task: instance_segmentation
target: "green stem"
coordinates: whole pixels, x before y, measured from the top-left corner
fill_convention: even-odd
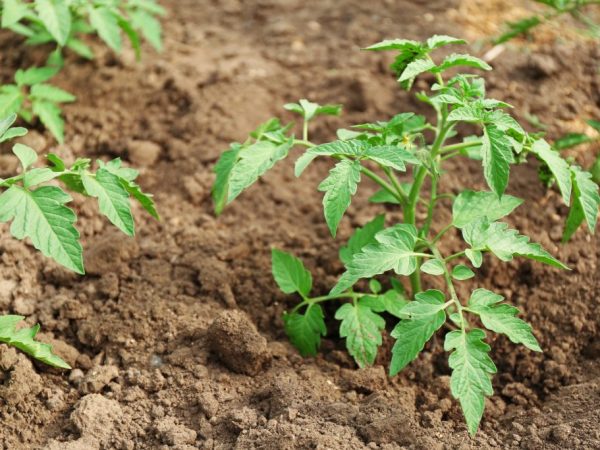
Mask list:
[[[308,121],[306,120],[304,120],[303,125],[303,141],[308,141]]]
[[[397,193],[402,199],[401,205],[407,204],[408,198],[404,190],[400,184],[395,174],[391,169],[384,166],[381,166],[382,169],[386,174],[388,178],[392,184]]]
[[[480,146],[481,142],[477,141],[474,141],[470,142],[464,142],[456,144],[449,145],[443,146],[440,150],[440,154],[443,154],[455,151],[457,151],[473,147]]]
[[[431,242],[433,244],[437,243],[443,236],[443,235],[453,227],[453,224],[451,223],[444,227],[434,238]]]
[[[399,201],[401,205],[405,204],[405,198],[402,197],[400,193],[395,191],[394,187],[389,184],[385,180],[375,173],[369,169],[361,165],[361,172],[371,179],[386,191],[392,195],[395,199]]]
[[[446,282],[451,298],[460,316],[461,328],[464,332],[466,330],[467,324],[463,314],[463,306],[460,301],[457,294],[449,271],[445,260],[435,245],[431,244],[430,248],[433,254],[442,264],[444,272],[444,278]]]
[[[457,258],[461,257],[465,255],[465,251],[461,251],[451,255],[445,258],[446,263],[447,262]]]
[[[432,178],[431,190],[430,195],[430,200],[428,205],[427,216],[424,224],[421,230],[420,235],[425,238],[429,233],[429,232],[433,218],[433,214],[437,198],[437,191],[438,177],[434,175]]]
[[[308,148],[311,148],[316,146],[317,145],[307,140],[304,140],[294,139],[293,144],[296,145],[300,145],[304,146]]]

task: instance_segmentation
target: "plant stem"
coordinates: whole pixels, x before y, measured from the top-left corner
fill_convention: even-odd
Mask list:
[[[308,121],[306,120],[304,120],[303,125],[303,141],[308,141]]]
[[[316,144],[304,139],[305,140],[294,139],[293,144],[296,145],[301,145],[307,147],[307,148],[311,148],[316,146]]]
[[[442,264],[444,272],[444,278],[446,282],[451,298],[460,316],[461,328],[464,332],[466,330],[467,326],[463,313],[463,306],[460,301],[457,294],[449,271],[445,260],[435,245],[431,244],[430,248],[433,254]]]
[[[457,258],[461,257],[465,255],[465,251],[461,251],[451,255],[445,258],[446,263],[447,262]]]
[[[401,193],[396,191],[393,186],[388,183],[378,175],[369,169],[361,165],[361,172],[371,179],[389,193],[397,200],[398,200],[402,206],[406,203],[406,199],[401,196]]]
[[[397,193],[402,199],[401,205],[405,205],[408,200],[407,196],[394,173],[391,169],[387,167],[381,166],[382,169],[386,174],[391,182]]]
[[[468,148],[479,146],[481,145],[481,142],[477,141],[473,141],[471,142],[464,142],[456,144],[449,145],[443,146],[440,150],[440,154],[443,154]]]
[[[430,242],[433,244],[437,243],[446,232],[450,230],[453,226],[453,224],[451,223],[447,225],[434,237],[434,239]]]
[[[437,200],[437,191],[438,177],[434,175],[432,178],[431,190],[430,195],[430,200],[428,205],[427,216],[424,224],[421,230],[420,235],[425,238],[429,233],[433,217],[434,208]]]

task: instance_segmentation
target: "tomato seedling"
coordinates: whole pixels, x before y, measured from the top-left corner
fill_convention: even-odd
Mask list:
[[[380,42],[365,50],[397,52],[392,67],[402,88],[410,89],[416,77],[427,74],[434,79],[429,93],[419,93],[416,97],[435,110],[434,124],[411,112],[401,112],[387,121],[360,124],[338,131],[338,140],[317,145],[309,140],[309,123],[319,115],[340,113],[339,105],[322,106],[305,100],[285,107],[303,117],[302,138],[295,138],[291,124],[284,126],[275,118],[259,126],[244,143],[234,143],[223,153],[215,167],[216,177],[212,192],[217,214],[295,147],[307,149],[296,161],[295,174],[299,177],[315,158],[328,157],[336,163],[318,189],[323,192],[324,218],[333,238],[362,178],[369,178],[381,188],[370,200],[398,205],[403,214],[403,222],[386,227],[384,215],[379,215],[355,232],[338,254],[346,269],[328,294],[311,296],[312,276],[297,257],[273,248],[272,253],[272,275],[283,293],[298,295],[301,301],[283,316],[287,336],[303,356],[315,355],[327,331],[322,302],[343,301],[334,317],[340,321],[339,333],[360,368],[374,363],[387,317],[397,322],[390,335],[395,339],[389,371],[392,377],[413,361],[436,332],[447,324],[444,348],[449,354],[452,395],[460,402],[470,434],[476,433],[484,411],[485,397],[493,395],[491,377],[496,371],[484,330],[506,335],[510,340],[537,352],[542,350],[529,325],[517,317],[518,309],[506,303],[502,296],[484,288],[475,289],[467,300],[458,296],[455,284],[474,277],[487,252],[505,262],[519,256],[563,269],[567,267],[541,247],[500,220],[522,204],[522,200],[506,193],[511,165],[524,162],[530,154],[547,166],[566,204],[571,205],[564,232],[564,240],[568,240],[583,222],[594,233],[600,197],[590,174],[564,160],[546,141],[528,133],[506,111],[511,105],[486,96],[484,78],[466,73],[446,77],[447,70],[459,67],[492,70],[486,62],[467,54],[452,54],[437,62],[431,55],[439,47],[466,43],[450,36],[433,36],[425,42],[399,39]],[[448,160],[463,157],[480,161],[489,191],[464,190],[457,195],[439,191],[439,180],[446,173]],[[444,255],[443,239],[451,229],[463,234],[464,250]],[[437,205],[447,199],[452,199],[452,220],[446,224],[433,223]],[[422,288],[422,274],[443,278],[445,291]],[[458,139],[465,123],[480,130],[479,135]],[[409,278],[411,289],[410,301],[396,275]],[[369,280],[367,293],[355,290],[358,281]],[[373,277],[390,273],[384,293],[381,282]],[[409,171],[412,177],[401,179],[397,175]]]
[[[66,167],[64,161],[55,154],[47,154],[49,167],[32,167],[38,160],[37,152],[28,146],[17,143],[11,148],[23,168],[21,173],[6,179],[0,179],[0,188],[5,189],[0,196],[0,223],[11,222],[10,233],[17,239],[29,238],[35,248],[65,267],[79,274],[84,274],[83,255],[79,232],[75,229],[76,215],[66,204],[72,200],[71,196],[54,184],[46,185],[53,180],[60,181],[71,191],[98,199],[100,212],[112,223],[127,235],[133,236],[135,231],[133,215],[131,210],[130,197],[136,199],[149,214],[158,219],[158,215],[151,195],[145,194],[135,182],[138,172],[134,169],[122,167],[119,158],[106,163],[98,161],[98,169],[92,170],[90,159],[77,159],[71,167]],[[40,326],[17,330],[16,326],[24,317],[12,315],[0,316],[0,341],[16,347],[33,357],[53,366],[69,369],[68,364],[52,353],[51,346],[33,340]],[[0,122],[0,143],[27,134],[27,129],[12,126],[17,117],[13,114]]]

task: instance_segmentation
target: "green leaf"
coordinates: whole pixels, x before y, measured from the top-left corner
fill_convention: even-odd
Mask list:
[[[86,59],[90,60],[94,58],[94,54],[90,47],[82,41],[74,38],[70,38],[67,42],[66,47],[73,51],[78,55]]]
[[[495,194],[491,192],[477,192],[469,190],[465,190],[458,195],[454,201],[452,210],[453,216],[453,225],[458,228],[462,228],[469,224],[482,218],[486,218],[490,221],[495,221],[509,214],[516,208],[522,204],[524,200],[508,195],[502,195],[500,198]]]
[[[589,126],[593,128],[597,131],[600,132],[600,121],[589,119],[585,121]]]
[[[53,103],[45,101],[33,101],[33,111],[40,119],[40,120],[44,125],[53,135],[61,145],[64,141],[64,122],[61,116],[61,109]]]
[[[56,103],[71,102],[76,100],[76,97],[69,93],[61,89],[51,85],[45,84],[36,84],[31,87],[30,95],[34,98],[45,100]]]
[[[368,307],[359,303],[355,305],[346,303],[337,310],[335,317],[337,320],[341,320],[340,329],[340,336],[346,339],[346,347],[357,363],[362,368],[372,365],[376,357],[378,348],[382,343],[382,337],[381,332],[385,327],[385,322],[383,318],[374,312]]]
[[[463,281],[469,279],[475,276],[475,274],[469,267],[462,265],[458,265],[453,268],[451,276],[456,280]]]
[[[89,6],[88,11],[91,24],[98,33],[101,39],[113,50],[118,53],[121,51],[122,47],[121,31],[118,22],[118,18],[109,8],[101,6],[97,8]]]
[[[359,156],[370,146],[367,142],[360,140],[348,140],[346,141],[336,141],[329,143],[319,145],[308,150],[296,161],[295,170],[295,176],[299,177],[305,169],[317,156]]]
[[[48,31],[60,46],[64,46],[71,31],[71,14],[67,3],[62,0],[35,0],[35,6],[40,19]]]
[[[451,54],[445,58],[443,62],[432,71],[435,72],[441,72],[453,67],[462,66],[472,67],[487,71],[492,70],[491,66],[484,61],[476,57],[466,54]]]
[[[498,304],[504,300],[502,296],[485,289],[476,289],[472,294],[468,304],[468,310],[480,316],[483,325],[489,330],[497,333],[504,334],[514,343],[521,344],[534,351],[540,352],[542,351],[537,340],[533,334],[531,326],[519,318],[515,317],[519,310],[512,306],[505,304]]]
[[[432,50],[439,48],[443,46],[454,44],[464,44],[468,43],[464,40],[445,35],[434,35],[427,40],[427,47]]]
[[[484,127],[484,135],[482,143],[482,160],[484,171],[484,175],[488,185],[500,198],[507,187],[509,176],[510,164],[513,158],[512,155],[511,144],[506,135],[494,125],[487,123]]]
[[[406,224],[399,224],[383,230],[374,235],[376,242],[365,246],[360,252],[353,255],[352,261],[346,265],[346,271],[341,277],[331,292],[332,295],[339,294],[346,290],[361,278],[370,278],[376,275],[381,274],[389,270],[393,270],[399,275],[409,275],[416,270],[417,263],[414,251],[414,247],[416,242],[417,232],[414,226]]]
[[[286,157],[293,144],[293,139],[290,139],[279,145],[269,141],[259,141],[247,147],[242,147],[239,151],[238,158],[229,174],[228,183],[227,203],[231,202],[244,190],[258,180],[259,177],[274,166],[276,162]],[[223,166],[220,170],[226,172]]]
[[[382,214],[376,217],[361,228],[357,228],[349,240],[346,246],[342,246],[339,251],[340,260],[346,265],[352,261],[353,256],[362,250],[367,245],[375,242],[375,234],[384,229],[385,216]]]
[[[438,276],[444,274],[444,266],[442,262],[437,259],[431,259],[422,264],[420,270],[423,272],[432,275]]]
[[[591,174],[576,166],[571,166],[574,199],[572,207],[567,218],[563,238],[563,242],[568,241],[580,225],[585,221],[591,233],[594,233],[597,221],[598,210],[600,206],[600,197],[598,185],[593,182]]]
[[[399,82],[409,82],[409,86],[416,77],[421,74],[425,72],[431,71],[436,67],[434,62],[429,59],[418,59],[408,64],[398,79]]]
[[[320,345],[320,338],[327,334],[323,313],[321,306],[317,304],[312,304],[307,307],[305,313],[301,314],[296,312],[289,313],[284,313],[283,319],[286,332],[291,342],[298,350],[302,356],[315,356]]]
[[[35,168],[28,171],[24,174],[23,180],[23,184],[25,188],[29,188],[33,186],[47,182],[60,176],[60,174],[48,168]]]
[[[13,146],[12,150],[19,160],[24,170],[25,170],[37,161],[38,156],[35,150],[23,144],[18,143]]]
[[[470,261],[473,265],[473,266],[477,268],[481,267],[483,260],[483,255],[481,251],[477,250],[470,249],[466,249],[465,251],[465,255]]]
[[[534,142],[530,150],[542,161],[546,164],[554,176],[561,192],[563,200],[567,206],[570,203],[572,187],[571,172],[568,163],[562,158],[558,152],[554,151],[546,141],[541,139]]]
[[[372,280],[369,280],[369,288],[373,294],[378,294],[380,293],[382,289],[382,285],[381,284],[378,280],[374,279],[370,279]]]
[[[312,277],[310,273],[304,266],[301,260],[290,254],[276,249],[272,249],[272,273],[275,280],[282,292],[289,294],[297,292],[304,296],[308,296],[312,287]]]
[[[403,313],[409,305],[413,305],[411,309],[416,310],[419,306],[421,314],[415,314],[412,319],[403,319],[397,324],[391,334],[396,341],[392,349],[392,358],[389,371],[391,377],[396,375],[418,356],[426,344],[437,330],[442,327],[446,320],[446,315],[443,308],[444,298],[443,294],[439,291],[430,290],[416,295],[414,300],[402,309]]]
[[[6,117],[19,112],[24,101],[24,97],[21,91],[17,86],[13,85],[5,85],[0,87],[0,117]]]
[[[325,192],[323,200],[324,212],[325,218],[332,236],[335,237],[339,223],[351,202],[351,198],[356,192],[360,178],[361,166],[359,161],[342,160],[330,171],[329,175],[318,187],[319,191]]]
[[[400,203],[396,196],[387,190],[381,189],[374,194],[369,198],[369,202],[376,203],[387,203],[399,205]]]
[[[7,130],[4,134],[0,135],[0,143],[13,139],[17,137],[25,136],[28,132],[28,130],[24,128],[20,127],[15,127]]]
[[[119,178],[105,169],[99,168],[95,175],[85,172],[81,172],[81,180],[87,194],[98,199],[100,212],[106,216],[109,220],[113,224],[127,235],[132,236],[136,233],[128,194],[120,182]]]
[[[284,109],[300,114],[307,122],[319,115],[340,115],[342,107],[341,105],[321,105],[309,101],[305,99],[301,99],[298,104],[292,103],[284,105]]]
[[[404,318],[411,320],[417,320],[427,316],[434,315],[445,309],[444,301],[445,299],[444,294],[438,290],[428,290],[426,291],[417,293],[415,296],[415,301],[409,302],[403,307],[401,312]]]
[[[139,30],[145,39],[159,52],[161,52],[163,48],[162,41],[162,31],[160,22],[157,19],[147,12],[142,10],[138,10],[131,13],[131,18],[133,27]],[[121,23],[122,28],[125,23]]]
[[[493,389],[491,381],[491,376],[498,371],[495,365],[489,356],[490,348],[484,341],[486,333],[479,329],[473,329],[468,332],[463,330],[451,331],[446,336],[444,347],[446,351],[453,351],[449,358],[449,365],[452,370],[451,381],[451,391],[453,396],[459,400],[467,425],[470,434],[475,435],[484,412],[485,404],[485,396],[493,396]]]
[[[391,289],[383,294],[364,296],[360,298],[359,303],[370,308],[373,312],[386,312],[398,318],[406,317],[401,312],[402,308],[408,303],[405,297],[394,289]]]
[[[365,50],[375,51],[379,51],[398,50],[402,52],[409,52],[413,53],[421,51],[423,49],[423,45],[417,41],[402,39],[395,39],[393,40],[385,40],[365,48]]]
[[[366,148],[363,153],[362,156],[366,157],[374,161],[383,166],[392,168],[399,171],[405,171],[406,169],[405,162],[417,165],[420,165],[420,161],[411,153],[400,147],[385,145],[387,146],[375,146]]]
[[[53,67],[33,67],[26,70],[18,70],[15,74],[15,82],[20,86],[26,85],[31,86],[45,82],[52,78],[57,73],[57,69]]]
[[[214,172],[216,173],[216,178],[211,191],[215,208],[215,212],[218,216],[221,213],[228,201],[229,181],[231,173],[238,159],[239,154],[242,148],[241,144],[234,143],[229,150],[223,152],[214,168]]]
[[[511,261],[515,255],[535,260],[559,268],[567,269],[569,268],[556,259],[546,251],[538,244],[529,242],[529,237],[521,235],[515,230],[509,229],[507,223],[497,222],[491,223],[483,219],[476,222],[473,222],[464,227],[462,231],[464,240],[470,244],[473,250],[484,251],[490,251],[501,260],[506,261]]]
[[[17,119],[17,115],[15,114],[11,114],[5,117],[1,118],[0,119],[0,138],[2,138],[14,123]]]
[[[464,106],[458,107],[453,109],[448,116],[448,121],[452,121],[456,122],[460,121],[469,122],[481,122],[485,119],[485,115],[483,109],[472,104],[469,104]]]
[[[508,31],[504,33],[493,42],[497,45],[508,41],[519,35],[527,32],[531,29],[540,24],[542,20],[539,16],[533,16],[521,20],[516,22],[508,22]]]
[[[13,346],[19,349],[25,353],[49,365],[60,368],[67,369],[72,369],[69,365],[58,356],[52,352],[52,346],[35,340],[34,338],[39,330],[39,325],[29,328],[16,329],[16,325],[24,319],[24,316],[10,315],[2,315],[0,318],[0,341]]]
[[[58,187],[46,186],[30,191],[14,185],[0,195],[0,222],[7,222],[13,219],[10,229],[13,236],[19,240],[29,236],[35,248],[41,251],[45,256],[50,257],[66,267],[80,274],[84,273],[82,254],[82,248],[79,242],[79,233],[73,225],[76,220],[75,212],[63,205],[71,200],[70,196],[65,193]]]
[[[4,0],[2,7],[2,14],[1,28],[7,28],[15,24],[25,17],[28,13],[28,9],[26,5],[20,0]]]
[[[565,150],[582,144],[592,142],[593,140],[585,134],[577,133],[570,133],[564,136],[563,136],[555,141],[554,142],[552,147],[559,151]]]

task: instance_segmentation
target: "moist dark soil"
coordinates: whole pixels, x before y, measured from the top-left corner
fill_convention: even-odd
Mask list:
[[[336,128],[423,108],[410,94],[401,92],[387,68],[389,55],[362,53],[359,48],[389,37],[424,38],[436,32],[478,38],[462,13],[469,1],[247,0],[174,0],[166,2],[165,53],[155,54],[148,48],[139,64],[131,51],[117,56],[97,44],[95,61],[82,61],[72,56],[55,83],[77,95],[77,102],[65,107],[67,143],[59,147],[40,126],[24,139],[41,153],[53,151],[70,161],[77,157],[105,159],[117,157],[142,170],[139,183],[155,196],[163,220],[157,223],[136,208],[137,234],[134,240],[121,235],[98,214],[94,203],[75,198],[85,250],[86,277],[75,276],[38,254],[28,243],[12,240],[5,225],[0,234],[0,312],[26,315],[28,324],[41,323],[44,338],[74,369],[61,372],[32,361],[12,348],[0,345],[0,449],[26,449],[376,449],[535,449],[600,448],[600,289],[597,239],[581,229],[567,246],[559,243],[566,209],[556,191],[540,185],[535,163],[513,169],[509,192],[526,200],[509,221],[573,268],[568,273],[519,259],[507,264],[488,258],[475,281],[462,283],[459,295],[476,285],[495,290],[519,307],[546,351],[537,355],[500,337],[492,337],[493,357],[499,369],[479,433],[470,439],[458,406],[449,393],[449,373],[441,336],[436,336],[417,360],[392,380],[386,374],[391,339],[387,338],[374,367],[359,371],[344,349],[334,319],[317,358],[302,359],[284,336],[281,314],[297,300],[279,293],[270,274],[270,247],[289,250],[304,260],[314,275],[316,293],[326,293],[342,270],[336,253],[355,227],[363,224],[383,209],[366,201],[376,188],[365,181],[344,219],[337,240],[331,239],[323,219],[317,185],[330,167],[319,160],[297,181],[292,171],[294,156],[284,161],[216,218],[210,200],[213,165],[230,141],[242,140],[258,123],[274,116],[292,119],[280,106],[300,98],[345,104],[343,117],[320,120],[310,132],[315,142],[334,138]],[[584,119],[600,117],[599,44],[582,39],[566,40],[556,36],[540,43],[516,41],[491,61],[495,69],[488,77],[490,96],[515,104],[514,115],[526,124],[534,116],[547,125],[550,138],[583,127]],[[44,63],[47,49],[31,48],[8,32],[0,34],[0,81],[7,82],[16,68]],[[479,164],[460,160],[449,167],[443,190],[454,193],[465,187],[484,189]],[[0,155],[0,177],[15,173],[16,163],[5,146]],[[590,165],[599,147],[588,146],[570,152],[582,165]],[[460,248],[459,235],[452,235],[445,244],[448,251]],[[445,203],[435,223],[447,223],[450,205]],[[492,23],[494,10],[479,5],[478,12]],[[389,207],[388,224],[402,219]]]

